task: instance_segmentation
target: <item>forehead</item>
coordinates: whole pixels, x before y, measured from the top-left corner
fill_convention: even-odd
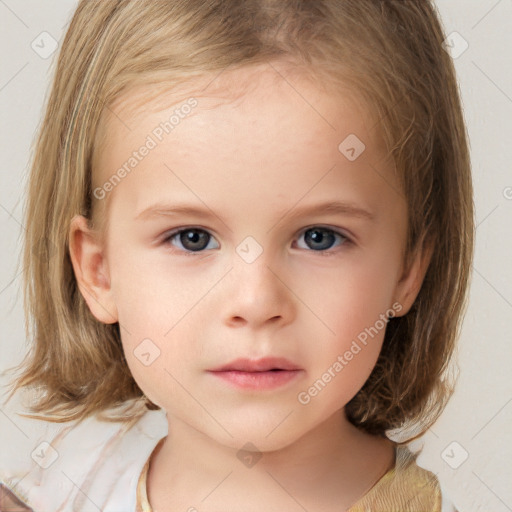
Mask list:
[[[106,135],[112,140],[117,135],[123,140],[130,135],[133,125],[138,126],[143,119],[155,113],[170,111],[191,97],[199,98],[202,108],[197,109],[187,117],[197,116],[204,109],[212,109],[219,105],[231,104],[232,108],[239,108],[241,104],[247,106],[252,98],[253,107],[258,101],[264,108],[264,103],[274,101],[276,93],[286,96],[287,103],[294,102],[294,108],[303,113],[315,114],[333,129],[348,129],[348,124],[343,122],[350,114],[354,115],[349,121],[354,132],[358,129],[356,123],[364,126],[359,128],[360,134],[364,131],[368,142],[378,150],[382,151],[386,149],[381,136],[379,120],[374,116],[357,90],[347,85],[338,76],[334,82],[325,71],[317,72],[312,68],[300,67],[294,63],[283,61],[273,61],[232,69],[227,69],[183,78],[178,81],[147,84],[141,83],[131,87],[117,98],[103,112],[99,125],[103,137],[98,137],[98,142],[103,142]],[[248,111],[243,112],[249,122]],[[262,115],[266,114],[262,107]]]
[[[224,184],[223,191],[238,193],[241,187],[255,193],[268,194],[270,187],[278,196],[284,192],[296,197],[305,186],[311,187],[324,175],[330,174],[322,183],[323,188],[340,184],[341,173],[327,173],[334,166],[343,166],[343,184],[374,182],[379,173],[382,187],[382,177],[397,188],[393,167],[387,161],[385,174],[382,166],[387,155],[374,118],[352,91],[340,87],[336,93],[325,89],[308,76],[294,68],[264,65],[193,78],[173,88],[165,84],[142,86],[132,89],[113,103],[104,118],[103,150],[98,163],[101,178],[96,184],[104,183],[150,136],[157,144],[115,191],[116,195],[121,188],[129,190],[133,206],[139,205],[164,188],[177,188],[179,176],[187,176],[197,193],[206,196],[212,191],[213,181]],[[159,133],[163,140],[156,140],[155,130],[164,123],[192,97],[198,102],[169,133]],[[350,161],[341,151],[354,148],[358,152],[364,149],[357,161]],[[258,187],[263,179],[267,187]]]

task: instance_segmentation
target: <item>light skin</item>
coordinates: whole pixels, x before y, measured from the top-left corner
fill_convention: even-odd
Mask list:
[[[364,433],[347,421],[343,408],[367,380],[378,358],[386,329],[381,329],[307,405],[301,404],[296,397],[315,383],[360,334],[397,303],[402,307],[396,316],[406,315],[417,296],[431,256],[419,251],[406,269],[403,259],[407,226],[406,205],[394,169],[368,113],[344,96],[335,97],[298,74],[288,74],[288,81],[267,64],[252,68],[232,70],[206,90],[166,94],[148,110],[133,112],[127,108],[132,100],[140,100],[145,88],[127,94],[105,125],[107,141],[98,157],[95,184],[103,184],[177,107],[192,95],[199,103],[110,193],[109,228],[104,239],[88,228],[85,218],[76,215],[70,226],[70,252],[79,287],[92,313],[102,323],[120,322],[122,342],[130,370],[147,397],[166,411],[170,434],[153,453],[148,480],[148,496],[154,510],[187,510],[191,507],[210,512],[273,510],[346,510],[362,497],[394,463],[394,447],[388,440]],[[206,372],[240,357],[255,359],[267,356],[286,357],[303,370],[292,382],[273,390],[239,390]],[[207,218],[186,214],[136,217],[157,201],[171,205],[183,202],[208,211]],[[300,208],[337,200],[371,212],[373,219],[346,213],[312,213],[294,216]],[[349,161],[337,147],[350,134],[355,134],[367,147],[355,161]],[[141,363],[133,351],[148,337],[161,353],[148,367]],[[253,467],[246,467],[236,455],[249,442],[263,455]],[[250,236],[263,252],[249,264],[237,251]],[[169,234],[177,228],[199,228],[200,242]],[[313,239],[307,229],[325,228],[323,239]]]

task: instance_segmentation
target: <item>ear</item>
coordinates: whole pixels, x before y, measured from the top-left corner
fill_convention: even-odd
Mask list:
[[[402,305],[402,308],[399,313],[394,316],[403,316],[409,312],[421,288],[422,284],[433,254],[433,244],[426,244],[418,243],[418,248],[410,259],[408,267],[403,267],[401,276],[395,288],[395,300]]]
[[[103,245],[100,241],[98,233],[89,228],[87,220],[84,216],[77,215],[71,220],[69,234],[69,251],[75,275],[80,291],[93,315],[102,323],[111,324],[118,321],[118,313],[112,295],[107,262]]]

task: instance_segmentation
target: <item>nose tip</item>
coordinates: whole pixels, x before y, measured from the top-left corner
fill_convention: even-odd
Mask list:
[[[257,324],[266,323],[275,324],[286,321],[292,317],[292,312],[290,298],[287,291],[288,287],[284,285],[283,281],[270,267],[264,259],[258,259],[248,265],[245,261],[240,261],[231,277],[229,288],[225,319],[229,325],[238,327],[248,324]]]

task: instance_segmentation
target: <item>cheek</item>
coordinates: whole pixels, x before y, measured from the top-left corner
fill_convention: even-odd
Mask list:
[[[111,287],[114,301],[118,310],[120,321],[126,326],[126,330],[140,335],[161,337],[172,328],[183,317],[190,311],[204,292],[204,288],[199,281],[189,279],[180,272],[174,269],[164,260],[155,262],[152,252],[160,250],[156,248],[140,250],[135,249],[127,244],[125,247],[118,246],[111,256],[110,263]]]
[[[395,269],[378,258],[363,258],[352,258],[350,265],[346,262],[341,262],[337,271],[322,275],[318,274],[311,279],[310,284],[304,286],[300,292],[302,297],[307,297],[307,304],[317,315],[319,319],[324,325],[323,332],[333,340],[345,340],[354,338],[366,328],[372,327],[384,315],[391,309],[393,302],[393,294],[395,287]]]
[[[388,323],[387,316],[394,316],[393,301],[393,271],[376,258],[374,262],[361,260],[352,264],[349,270],[342,266],[336,275],[322,278],[316,281],[316,286],[309,289],[309,300],[312,310],[318,313],[317,345],[322,347],[321,355],[314,356],[317,361],[310,377],[314,380],[320,378],[328,370],[337,376],[333,380],[353,394],[362,386],[371,372],[378,358]],[[303,297],[308,294],[305,289]]]
[[[303,390],[304,395],[298,397],[300,403],[305,403],[309,400],[315,402],[316,406],[327,411],[342,407],[352,399],[363,386],[374,368],[379,356],[388,323],[385,318],[386,308],[382,312],[384,317],[380,317],[380,309],[374,305],[370,308],[366,305],[354,302],[346,303],[347,309],[338,311],[338,316],[333,316],[332,322],[334,333],[323,337],[320,341],[323,350],[318,350],[310,356],[311,365],[307,384],[308,388]]]
[[[145,394],[152,402],[165,408],[169,396],[181,397],[184,391],[180,383],[186,383],[191,369],[198,365],[196,361],[200,361],[199,352],[191,337],[190,332],[191,327],[186,319],[163,325],[152,324],[149,312],[138,321],[135,317],[131,325],[132,331],[121,330],[121,336],[123,348],[129,369],[135,381]],[[157,316],[157,321],[161,318]]]

